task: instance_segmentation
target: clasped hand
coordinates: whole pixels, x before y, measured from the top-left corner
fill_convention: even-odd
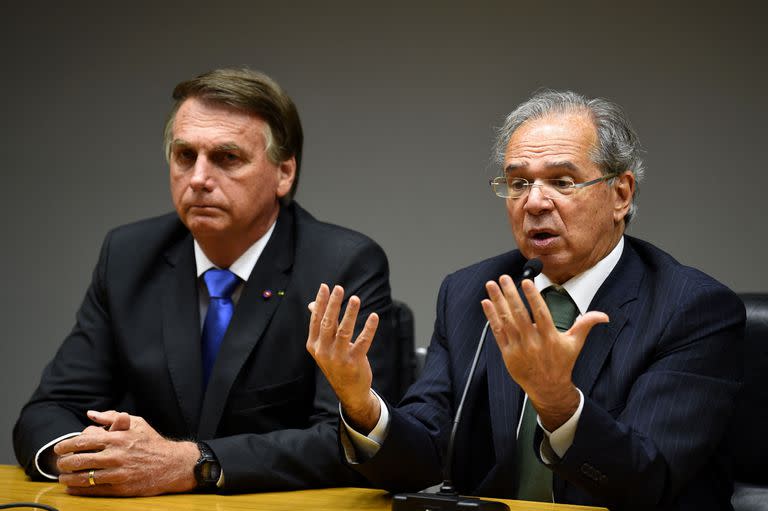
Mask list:
[[[80,435],[63,440],[55,445],[54,452],[58,457],[57,466],[60,471],[59,481],[67,486],[67,492],[74,495],[127,496],[147,496],[192,490],[196,486],[193,470],[199,451],[194,443],[172,441],[163,437],[142,418],[122,412],[110,411],[105,412],[89,411],[87,416],[98,425],[85,428]],[[93,470],[93,478],[88,477]]]
[[[509,374],[524,390],[538,413],[543,426],[549,431],[554,431],[572,416],[578,407],[580,398],[577,390],[572,381],[573,368],[589,332],[596,324],[609,322],[608,316],[601,312],[591,311],[577,318],[572,327],[563,333],[556,329],[547,305],[532,281],[527,279],[522,282],[521,287],[531,308],[533,321],[519,295],[512,279],[507,275],[502,275],[498,283],[490,281],[485,285],[489,297],[480,303],[489,322]]]

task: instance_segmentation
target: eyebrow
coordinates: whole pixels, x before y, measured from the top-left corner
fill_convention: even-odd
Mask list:
[[[567,169],[573,172],[577,172],[581,169],[570,161],[566,160],[560,161],[554,161],[546,162],[545,167],[549,169],[559,169],[557,168]],[[526,169],[530,166],[526,163],[522,163],[516,164],[512,163],[507,165],[504,169],[506,173],[511,173],[522,169]]]
[[[230,143],[225,143],[214,146],[212,152],[234,151],[241,152],[242,150],[240,146],[232,142],[228,142]]]
[[[242,148],[234,142],[228,142],[220,144],[213,147],[211,152],[234,151],[242,151]],[[192,144],[182,139],[176,139],[171,142],[171,147],[192,147]]]

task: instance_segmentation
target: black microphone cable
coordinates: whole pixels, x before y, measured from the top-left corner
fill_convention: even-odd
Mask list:
[[[0,509],[25,508],[29,508],[42,509],[48,511],[59,511],[57,508],[44,504],[29,502],[13,502],[15,503],[0,504]]]

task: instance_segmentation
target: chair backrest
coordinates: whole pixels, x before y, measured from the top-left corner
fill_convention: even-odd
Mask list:
[[[763,485],[768,485],[768,293],[746,293],[740,295],[746,307],[745,354],[745,363],[743,385],[737,400],[732,432],[734,463],[734,476],[737,481]]]
[[[415,379],[416,373],[416,359],[414,354],[415,342],[414,317],[412,311],[408,305],[401,301],[393,300],[393,328],[397,342],[398,379],[396,391],[396,400],[399,400]]]

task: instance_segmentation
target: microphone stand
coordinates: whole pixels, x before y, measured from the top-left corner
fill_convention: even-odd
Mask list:
[[[475,372],[489,326],[489,322],[486,322],[480,337],[474,358],[471,365],[467,382],[464,387],[454,419],[448,445],[445,463],[443,469],[444,480],[439,491],[435,494],[423,493],[405,493],[393,495],[392,511],[441,511],[464,510],[491,511],[508,511],[509,507],[504,503],[459,496],[453,485],[450,475],[456,435],[466,397]]]
[[[394,495],[392,505],[392,511],[442,511],[465,510],[488,511],[509,511],[509,507],[504,503],[460,496],[454,487],[451,478],[451,469],[456,435],[463,408],[478,362],[485,340],[489,324],[487,320],[482,331],[470,369],[468,379],[465,385],[453,422],[443,469],[443,482],[439,491],[435,494],[425,493],[403,493]],[[533,258],[524,265],[521,280],[528,278],[532,279],[542,271],[543,265],[539,259]]]

